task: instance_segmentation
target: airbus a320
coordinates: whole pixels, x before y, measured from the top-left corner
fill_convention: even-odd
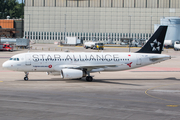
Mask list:
[[[93,72],[114,71],[119,71],[137,68],[140,67],[164,61],[171,58],[171,56],[161,54],[163,47],[164,39],[166,34],[167,28],[167,26],[160,26],[143,47],[138,51],[134,53],[126,52],[128,53],[112,52],[104,52],[100,53],[94,52],[91,53],[87,52],[79,52],[75,53],[67,52],[51,52],[47,53],[41,52],[31,52],[19,54],[12,56],[8,61],[4,62],[2,66],[10,70],[19,71],[25,72],[25,75],[24,80],[27,81],[28,79],[29,72],[47,72],[48,75],[59,75],[64,79],[77,79],[81,78],[86,77],[86,81],[90,81],[89,82],[93,81],[93,77],[89,74]]]

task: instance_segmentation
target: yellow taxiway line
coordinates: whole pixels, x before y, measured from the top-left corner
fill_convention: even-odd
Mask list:
[[[148,91],[158,88],[166,86],[175,85],[173,84],[169,84],[167,85],[162,85],[151,88],[147,89],[145,92],[145,94],[153,98],[162,100],[171,102],[175,102],[178,103],[178,101],[175,101],[162,98],[151,95],[147,93]],[[180,106],[180,105],[165,105],[168,107],[176,107]],[[177,84],[177,83],[176,82],[176,84]]]

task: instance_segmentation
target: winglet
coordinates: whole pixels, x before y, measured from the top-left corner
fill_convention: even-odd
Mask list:
[[[163,46],[166,33],[167,29],[167,26],[160,26],[156,31],[147,42],[140,50],[135,53],[150,53],[161,54]]]

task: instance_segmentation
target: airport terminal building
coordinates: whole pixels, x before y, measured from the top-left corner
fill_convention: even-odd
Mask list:
[[[148,39],[154,31],[154,24],[160,24],[160,19],[163,17],[174,17],[179,16],[180,10],[180,0],[25,0],[25,11],[24,32],[24,36],[38,42],[46,42],[63,41],[66,36],[75,36],[80,39],[88,41],[96,39],[101,42],[105,42],[110,39],[118,43],[123,38],[144,39]]]

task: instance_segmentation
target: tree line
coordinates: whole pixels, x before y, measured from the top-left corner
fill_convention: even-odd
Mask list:
[[[19,3],[18,0],[0,0],[0,19],[6,19],[8,15],[9,17],[10,15],[10,19],[18,19],[23,17],[24,19],[24,4],[23,2],[23,6],[22,8],[22,3]]]

